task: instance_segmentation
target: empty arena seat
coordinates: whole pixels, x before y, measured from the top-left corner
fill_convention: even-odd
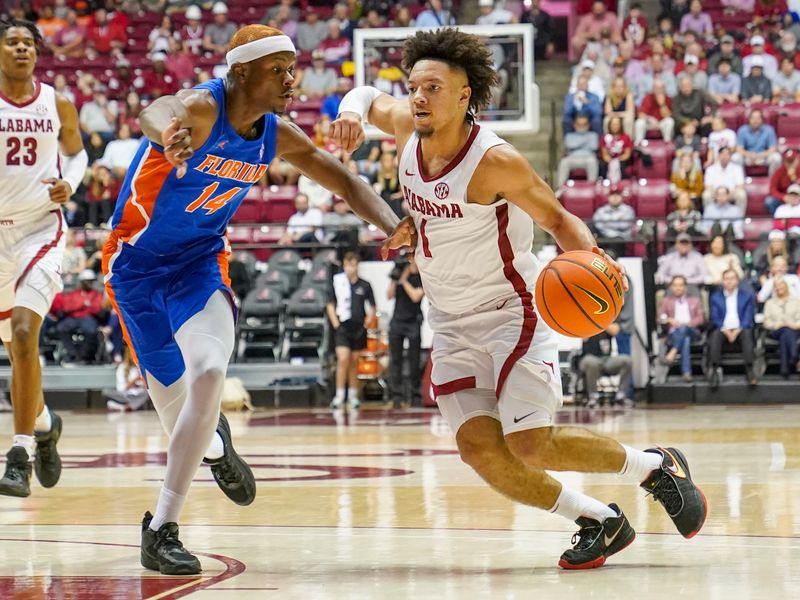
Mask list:
[[[770,214],[764,204],[764,200],[769,193],[770,177],[747,177],[745,184],[745,188],[747,196],[747,201],[746,216],[769,216]]]
[[[776,133],[780,137],[786,138],[788,140],[800,140],[800,119],[798,116],[791,114],[782,114],[778,116],[777,121]]]
[[[717,115],[725,119],[727,126],[731,129],[735,131],[746,121],[746,110],[744,106],[740,104],[729,104],[725,103],[720,105],[717,109]]]
[[[294,200],[280,199],[270,199],[263,205],[263,215],[264,221],[272,223],[285,223],[296,212]]]
[[[251,242],[253,234],[251,227],[232,226],[227,228],[227,237],[230,244],[246,244]]]
[[[670,182],[667,180],[654,180],[640,179],[633,188],[633,196],[634,200],[632,203],[635,209],[637,217],[645,219],[648,218],[663,218],[668,214],[671,197],[670,188]]]
[[[596,182],[592,182],[568,180],[560,190],[559,198],[565,209],[579,217],[585,219],[591,218],[594,212],[595,206],[595,199],[597,195],[597,186]]]
[[[233,215],[231,222],[236,223],[256,223],[261,220],[262,208],[262,202],[259,200],[249,200],[245,199]]]
[[[773,227],[772,219],[768,218],[746,218],[744,225],[744,239],[740,245],[743,250],[754,250],[758,246],[761,239],[766,237]]]
[[[292,278],[288,273],[278,269],[271,269],[266,272],[258,275],[254,285],[257,288],[269,288],[273,290],[282,297],[287,297],[294,289]]]
[[[293,201],[298,192],[297,186],[291,185],[272,185],[263,192],[264,198],[271,201],[278,199],[288,199]]]
[[[657,140],[643,140],[638,147],[641,153],[650,157],[642,160],[642,156],[636,156],[634,169],[635,177],[641,179],[664,180],[670,177],[671,169],[671,165],[674,153],[674,143]]]

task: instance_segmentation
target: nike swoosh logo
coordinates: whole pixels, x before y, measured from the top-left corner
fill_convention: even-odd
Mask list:
[[[539,411],[534,410],[532,412],[525,415],[521,417],[514,417],[514,423],[517,423]]]
[[[414,176],[414,173],[412,173],[408,172],[407,168],[405,171],[405,175],[410,177]]]
[[[496,306],[496,309],[499,310],[503,308],[507,303],[509,300],[508,298],[501,303]]]
[[[588,290],[581,286],[574,284],[577,288],[583,292],[598,304],[598,310],[592,314],[600,315],[607,312],[609,308],[609,303],[604,299],[600,297],[595,293]]]
[[[686,479],[687,477],[686,473],[677,460],[674,455],[673,455],[665,449],[661,448],[661,449],[672,461],[672,465],[667,466],[667,469],[677,477],[681,478]]]
[[[610,546],[610,545],[616,538],[622,529],[623,521],[617,529],[615,533],[611,536],[610,537],[606,534],[604,534],[604,540],[606,547]]]

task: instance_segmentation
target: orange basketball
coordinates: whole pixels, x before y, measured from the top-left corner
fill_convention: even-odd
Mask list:
[[[606,329],[617,318],[623,303],[622,280],[618,271],[603,257],[588,251],[571,251],[562,254],[550,261],[542,270],[536,283],[535,300],[539,314],[552,329],[564,335],[579,338],[591,337]]]

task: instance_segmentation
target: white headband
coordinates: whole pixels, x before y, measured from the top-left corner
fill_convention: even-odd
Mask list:
[[[290,38],[285,35],[278,35],[259,39],[239,46],[227,52],[226,57],[226,61],[229,67],[236,63],[246,63],[255,60],[264,56],[278,52],[288,51],[296,54],[296,50]]]

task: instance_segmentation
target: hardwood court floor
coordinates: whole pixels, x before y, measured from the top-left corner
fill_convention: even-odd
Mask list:
[[[251,463],[259,480],[258,498],[251,507],[239,508],[225,499],[204,467],[200,469],[183,516],[180,533],[187,546],[200,554],[205,571],[200,578],[169,578],[141,569],[138,558],[139,524],[143,511],[153,508],[163,471],[165,441],[153,412],[123,415],[66,414],[61,448],[66,466],[58,487],[46,491],[36,483],[30,499],[0,498],[0,599],[261,599],[431,599],[514,598],[771,599],[796,598],[800,584],[800,406],[738,407],[603,411],[565,410],[558,416],[562,423],[581,423],[640,448],[655,443],[679,446],[689,458],[692,472],[709,499],[710,513],[704,530],[693,541],[680,538],[662,509],[634,485],[615,476],[560,474],[561,479],[607,502],[619,502],[638,532],[635,543],[596,571],[563,572],[555,565],[576,527],[562,518],[510,503],[490,490],[458,459],[449,432],[435,411],[391,412],[363,409],[357,420],[335,420],[329,412],[264,412],[230,417],[239,449]],[[0,430],[9,441],[11,415],[0,415]]]

